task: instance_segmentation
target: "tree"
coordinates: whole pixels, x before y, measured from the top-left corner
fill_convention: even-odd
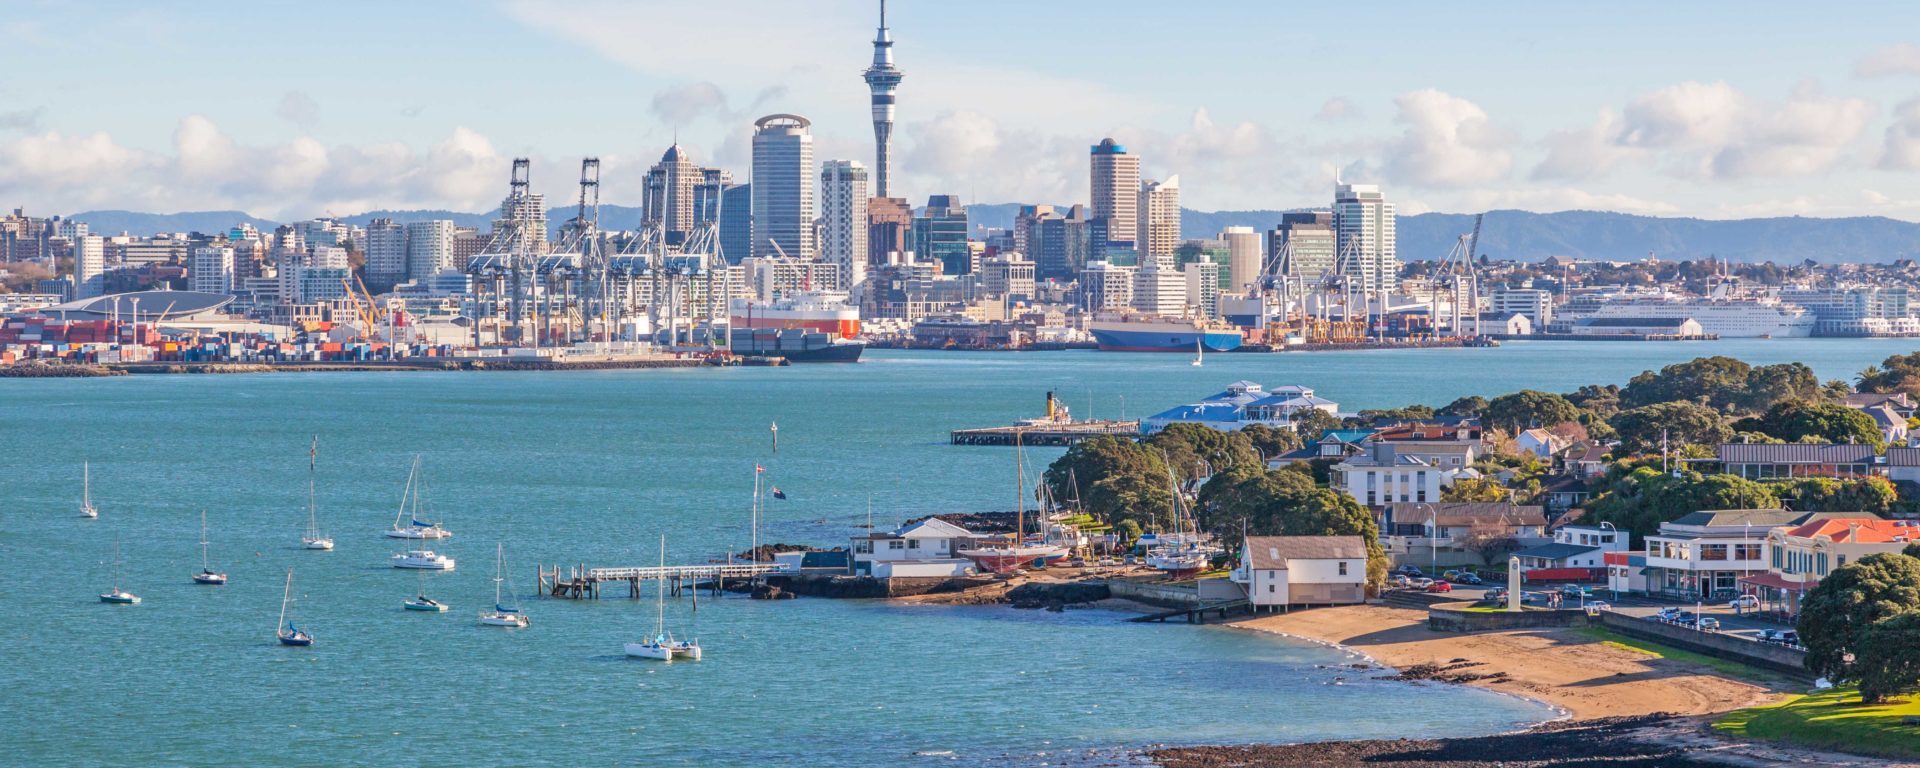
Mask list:
[[[1494,502],[1507,501],[1510,497],[1510,491],[1498,482],[1490,478],[1465,478],[1457,480],[1442,491],[1442,502]]]
[[[1665,402],[1619,412],[1610,421],[1625,453],[1658,453],[1662,448],[1664,433],[1668,447],[1684,444],[1715,445],[1725,442],[1733,433],[1713,408],[1689,402]]]
[[[1604,418],[1620,410],[1620,387],[1616,385],[1590,385],[1582,386],[1574,392],[1564,395],[1566,399],[1577,407]]]
[[[1326,430],[1339,428],[1341,424],[1340,419],[1332,414],[1316,408],[1294,413],[1292,417],[1293,426],[1304,442],[1310,443],[1318,440]]]
[[[1736,398],[1733,405],[1744,410],[1757,411],[1765,410],[1780,402],[1792,400],[1819,401],[1824,399],[1826,392],[1811,369],[1803,363],[1794,362],[1754,367],[1749,373],[1744,393]]]
[[[1219,472],[1239,464],[1259,464],[1259,457],[1247,436],[1238,432],[1224,432],[1201,425],[1188,423],[1173,423],[1144,440],[1146,449],[1161,451],[1176,475],[1184,481]]]
[[[1534,390],[1523,390],[1519,392],[1499,396],[1490,401],[1482,413],[1483,425],[1489,428],[1517,431],[1535,427],[1548,426],[1570,421],[1577,421],[1580,417],[1580,409],[1560,395]]]
[[[1910,610],[1873,623],[1862,635],[1851,672],[1858,681],[1863,704],[1878,703],[1891,696],[1910,692],[1920,687],[1920,655],[1915,652],[1920,646],[1920,611]]]
[[[1678,477],[1660,471],[1657,464],[1618,462],[1611,468],[1605,482],[1597,486],[1584,522],[1611,522],[1619,529],[1642,537],[1657,532],[1660,523],[1669,522],[1691,512],[1706,510],[1779,508],[1780,502],[1769,487],[1737,476],[1724,474],[1704,475],[1689,471],[1678,472]]]
[[[1896,355],[1886,358],[1880,366],[1867,368],[1860,373],[1855,381],[1859,392],[1894,393],[1902,392],[1920,397],[1920,351],[1903,355]]]
[[[1158,450],[1150,450],[1132,440],[1111,436],[1101,436],[1075,444],[1047,468],[1043,478],[1053,499],[1080,499],[1088,513],[1103,521],[1112,523],[1139,513],[1126,510],[1124,505],[1138,501],[1142,493],[1158,502],[1150,511],[1171,508],[1166,466]],[[1124,483],[1116,478],[1131,478]]]
[[[1907,545],[1903,548],[1902,553],[1907,556],[1916,558],[1920,558],[1920,540]]]
[[[1864,512],[1884,517],[1892,512],[1899,499],[1896,489],[1890,481],[1880,477],[1844,478],[1800,478],[1771,484],[1778,496],[1791,501],[1794,510],[1821,512]]]
[[[1860,682],[1863,703],[1878,703],[1885,697],[1884,680],[1865,680],[1857,676],[1865,669],[1848,664],[1848,655],[1858,657],[1869,650],[1868,630],[1877,622],[1920,608],[1920,559],[1894,554],[1874,554],[1833,570],[1805,596],[1796,628],[1807,651],[1804,664],[1810,672],[1837,682]]]
[[[1436,411],[1436,415],[1452,417],[1476,416],[1484,412],[1488,406],[1489,402],[1486,398],[1476,395],[1459,398]]]
[[[1863,411],[1832,402],[1811,402],[1799,399],[1786,399],[1775,403],[1759,418],[1742,420],[1743,424],[1749,423],[1759,431],[1788,442],[1805,442],[1817,437],[1821,442],[1866,444],[1873,446],[1877,452],[1884,446],[1884,437],[1873,418]]]
[[[1493,520],[1484,518],[1476,518],[1466,535],[1461,540],[1462,547],[1479,555],[1485,565],[1492,565],[1501,560],[1519,548],[1519,542],[1511,533],[1512,529]]]
[[[1362,419],[1376,424],[1383,421],[1392,422],[1421,421],[1434,418],[1436,412],[1429,406],[1416,404],[1388,410],[1361,410],[1358,414]]]
[[[1646,371],[1632,378],[1620,394],[1620,405],[1624,408],[1637,408],[1663,403],[1683,401],[1725,408],[1741,398],[1752,369],[1749,364],[1731,357],[1716,356],[1700,358],[1663,367],[1659,372]]]
[[[1367,544],[1369,584],[1383,584],[1388,561],[1379,543],[1377,524],[1370,512],[1347,495],[1314,484],[1309,473],[1293,470],[1262,470],[1249,467],[1240,467],[1212,478],[1201,490],[1195,510],[1202,526],[1221,534],[1228,540],[1236,540],[1243,522],[1250,535],[1291,535],[1312,536],[1355,535]]]
[[[1299,434],[1290,430],[1273,428],[1263,424],[1255,423],[1247,426],[1240,430],[1260,456],[1270,460],[1276,457],[1299,449],[1303,444]]]

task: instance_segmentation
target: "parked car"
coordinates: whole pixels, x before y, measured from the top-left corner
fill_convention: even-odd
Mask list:
[[[1738,596],[1729,601],[1728,606],[1730,609],[1741,610],[1758,610],[1760,607],[1760,600],[1754,595],[1747,594]]]
[[[1691,611],[1680,611],[1673,617],[1673,623],[1689,627],[1693,627],[1697,619],[1696,614]]]
[[[1800,641],[1796,630],[1783,630],[1767,629],[1760,632],[1757,638],[1762,642],[1798,646]]]
[[[1559,591],[1564,595],[1576,597],[1592,594],[1589,589],[1581,585],[1569,583],[1561,585]]]
[[[1447,593],[1452,591],[1452,584],[1445,581],[1433,581],[1424,590],[1430,593]]]
[[[1609,602],[1598,600],[1585,602],[1585,608],[1594,611],[1609,611],[1613,610],[1613,606]]]
[[[1483,600],[1498,603],[1504,603],[1508,597],[1508,590],[1504,587],[1498,587],[1487,590],[1483,594]]]
[[[1412,578],[1409,586],[1418,589],[1425,589],[1435,582],[1431,579],[1422,577]]]
[[[1679,617],[1682,612],[1680,609],[1672,607],[1660,608],[1651,618],[1657,621],[1672,623],[1678,621]]]
[[[1700,617],[1697,621],[1696,628],[1702,631],[1718,631],[1720,628],[1720,623],[1716,618],[1710,617]]]
[[[1404,574],[1395,574],[1389,578],[1389,585],[1395,587],[1409,587],[1412,583],[1412,579]]]
[[[1479,577],[1471,573],[1460,572],[1449,577],[1448,580],[1455,584],[1470,585],[1480,585],[1484,583]]]
[[[1424,576],[1424,572],[1416,566],[1410,565],[1402,565],[1394,572],[1414,578],[1419,578]]]
[[[1451,581],[1463,572],[1457,569],[1448,569],[1441,574],[1441,579]]]

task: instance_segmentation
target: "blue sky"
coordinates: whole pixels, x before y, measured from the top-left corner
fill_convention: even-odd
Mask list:
[[[1147,176],[1179,175],[1189,208],[1280,208],[1322,204],[1334,175],[1382,183],[1405,211],[1581,208],[1706,217],[1883,215],[1920,221],[1920,10],[1911,4],[1699,3],[1523,4],[1046,2],[895,0],[889,9],[901,68],[896,194],[954,193],[976,202],[1084,200],[1086,146],[1111,134],[1141,154]],[[580,155],[603,157],[607,201],[637,204],[640,174],[676,136],[700,158],[745,176],[749,125],[760,113],[795,112],[813,118],[820,158],[872,159],[862,68],[869,57],[875,4],[848,0],[675,2],[43,2],[1,2],[0,202],[48,213],[107,207],[159,210],[234,208],[281,218],[382,207],[484,209],[498,202],[511,156],[534,157],[535,187],[568,199]]]

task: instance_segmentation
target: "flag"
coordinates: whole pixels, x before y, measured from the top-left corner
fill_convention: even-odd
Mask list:
[[[774,498],[784,500],[787,498],[785,493],[776,487],[771,487],[771,494]]]

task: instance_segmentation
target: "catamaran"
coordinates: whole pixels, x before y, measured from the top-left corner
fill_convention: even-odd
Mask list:
[[[192,579],[195,583],[205,585],[225,585],[228,581],[227,574],[213,571],[210,567],[208,553],[208,547],[206,515],[204,509],[201,514],[202,528],[200,543],[202,550],[203,569],[199,573],[193,574]]]
[[[530,619],[521,611],[517,599],[512,607],[506,606],[503,601],[502,585],[505,581],[503,551],[501,545],[497,544],[496,559],[496,574],[493,580],[496,585],[496,598],[492,610],[479,612],[479,623],[483,625],[516,628],[524,628],[530,625]],[[511,595],[510,587],[507,594]]]
[[[972,561],[985,570],[996,573],[1003,573],[1037,561],[1050,561],[1062,559],[1069,553],[1066,547],[1047,543],[1043,540],[1039,543],[1026,542],[1025,529],[1024,505],[1026,490],[1020,432],[1015,432],[1016,481],[1016,526],[1007,545],[990,546],[959,550],[957,554]]]
[[[90,462],[83,462],[83,496],[80,508],[80,516],[89,519],[98,519],[98,511],[90,501]]]
[[[293,569],[289,568],[284,590],[280,618],[277,624],[276,635],[278,642],[283,645],[304,647],[313,645],[313,636],[294,625],[290,616],[291,594],[291,584],[293,580]]]
[[[420,497],[426,480],[421,475],[421,458],[416,454],[394,523],[384,534],[391,538],[418,540],[434,540],[448,538],[454,534],[436,523],[423,522],[419,518]],[[408,521],[405,526],[400,522],[404,516]]]
[[[301,541],[304,549],[329,551],[334,548],[334,541],[320,532],[317,526],[317,512],[315,482],[315,474],[317,462],[317,436],[314,435],[310,451],[309,490],[309,526]]]
[[[429,598],[424,595],[425,570],[419,573],[419,585],[416,591],[416,596],[403,601],[403,605],[406,610],[430,612],[446,612],[450,607],[446,604]]]
[[[113,589],[109,592],[101,594],[100,599],[103,603],[132,605],[141,603],[141,598],[121,589],[119,580],[121,563],[119,542],[116,537],[114,549]]]
[[[624,643],[624,650],[627,656],[669,661],[675,658],[702,659],[702,651],[697,641],[677,641],[664,629],[664,578],[656,578],[656,595],[657,615],[655,632],[652,639],[636,643]],[[665,567],[665,537],[663,533],[660,546],[660,564],[663,571]]]
[[[454,570],[456,562],[453,558],[439,554],[431,550],[409,550],[392,556],[392,564],[394,568],[405,569],[430,570]]]

